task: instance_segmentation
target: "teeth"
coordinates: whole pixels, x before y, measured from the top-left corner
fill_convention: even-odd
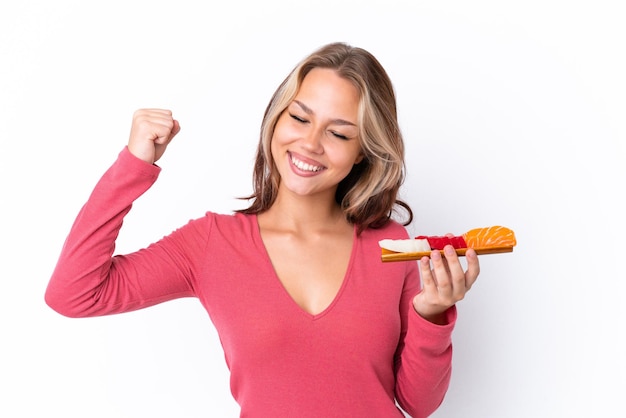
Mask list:
[[[301,170],[305,171],[316,172],[320,171],[323,168],[320,166],[313,166],[307,163],[301,161],[292,156],[291,155],[291,160],[294,165]]]

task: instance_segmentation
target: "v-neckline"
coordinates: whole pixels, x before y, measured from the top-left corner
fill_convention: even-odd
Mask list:
[[[331,311],[339,301],[349,281],[358,244],[356,225],[352,230],[352,244],[349,258],[347,266],[343,276],[341,284],[336,293],[328,305],[318,313],[312,313],[308,311],[299,304],[296,301],[287,289],[281,280],[273,264],[268,250],[263,240],[258,219],[258,215],[254,214],[254,218],[256,239],[258,241],[260,249],[263,254],[264,260],[272,274],[273,283],[279,286],[288,303],[295,309],[312,320],[316,320],[325,316]]]

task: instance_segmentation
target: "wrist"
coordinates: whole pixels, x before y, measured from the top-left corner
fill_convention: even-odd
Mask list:
[[[449,323],[448,319],[447,310],[441,311],[433,310],[435,311],[430,311],[426,309],[420,309],[414,301],[413,306],[417,314],[426,320],[437,325],[446,325]]]
[[[137,147],[136,145],[132,144],[128,144],[128,149],[131,154],[135,157],[149,164],[154,164],[155,160],[154,149],[145,149],[141,147]]]

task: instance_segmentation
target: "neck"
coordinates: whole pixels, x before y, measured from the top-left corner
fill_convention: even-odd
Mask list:
[[[294,195],[288,192],[280,191],[276,200],[269,210],[264,213],[263,217],[277,221],[276,225],[281,225],[281,229],[284,228],[294,231],[307,232],[312,232],[319,231],[347,224],[344,213],[334,199],[334,195],[321,196],[317,195],[309,196],[300,196]]]

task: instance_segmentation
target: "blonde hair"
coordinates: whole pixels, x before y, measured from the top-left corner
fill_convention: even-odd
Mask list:
[[[253,175],[254,193],[245,199],[254,199],[249,208],[238,211],[244,213],[261,213],[268,209],[276,199],[280,178],[271,154],[270,146],[275,126],[279,118],[295,97],[306,75],[314,68],[333,69],[340,76],[351,82],[359,90],[360,99],[357,122],[361,147],[364,157],[339,184],[336,194],[336,201],[342,208],[348,221],[357,225],[359,231],[383,226],[392,216],[396,205],[404,208],[408,216],[403,225],[408,225],[414,216],[408,204],[398,199],[398,191],[405,178],[404,145],[397,119],[396,99],[392,84],[385,70],[376,58],[366,50],[343,43],[332,43],[322,47],[301,61],[283,81],[273,95],[266,109],[262,122]]]

